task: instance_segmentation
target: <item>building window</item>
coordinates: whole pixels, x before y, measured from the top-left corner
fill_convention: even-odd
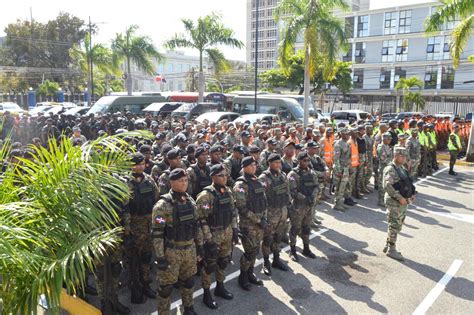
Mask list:
[[[362,69],[356,69],[354,70],[353,79],[353,88],[357,89],[361,89],[363,88],[364,74],[364,70]]]
[[[437,76],[438,72],[437,70],[437,66],[427,66],[425,71],[425,75],[424,79],[425,83],[425,89],[436,89],[437,81]]]
[[[397,12],[386,12],[385,15],[384,33],[385,35],[389,35],[396,34],[397,20]]]
[[[395,45],[396,41],[394,40],[385,40],[383,41],[382,54],[382,62],[393,62],[394,60]]]
[[[270,40],[266,42],[266,47],[269,48],[275,48],[276,46],[276,40]]]
[[[357,44],[356,42],[355,55],[355,62],[358,63],[365,63],[366,49],[366,43],[362,42],[358,42]]]
[[[269,8],[271,9],[267,9],[267,17],[269,17],[273,16],[273,8]]]
[[[268,19],[270,20],[267,20],[267,27],[274,27],[276,26],[276,22],[272,19]]]
[[[454,87],[454,80],[455,72],[453,67],[449,65],[442,67],[441,87],[441,89],[453,89]]]
[[[275,29],[271,29],[273,30],[267,30],[267,38],[269,38],[276,37],[277,35],[277,30]]]
[[[269,69],[273,68],[274,66],[274,61],[266,61],[266,68]]]
[[[159,64],[158,67],[158,73],[161,74],[163,73],[164,69],[164,65],[163,64]]]
[[[441,45],[442,37],[440,36],[434,36],[436,37],[432,37],[428,38],[427,53],[427,60],[439,60],[441,57]]]
[[[346,17],[345,20],[345,33],[348,39],[354,37],[354,17]]]
[[[397,42],[396,57],[396,61],[407,61],[408,53],[408,39],[398,39]]]
[[[450,36],[446,36],[444,37],[443,50],[443,59],[446,60],[451,59],[450,46],[451,40]]]
[[[358,16],[358,26],[357,24],[358,37],[365,37],[369,35],[368,25],[369,21],[369,17],[368,15]]]
[[[174,65],[172,64],[168,64],[168,73],[172,73],[174,70]]]
[[[401,78],[406,78],[406,70],[404,70],[400,67],[396,67],[395,69],[394,78],[394,85],[396,85]]]
[[[258,51],[258,57],[259,59],[263,59],[264,57],[264,51]]]
[[[380,77],[379,82],[380,80],[380,88],[382,89],[386,89],[390,88],[390,82],[391,74],[391,70],[383,68],[381,70]]]
[[[403,10],[405,11],[400,11],[399,24],[399,33],[403,34],[404,33],[408,33],[410,32],[411,20],[411,10]]]
[[[266,54],[266,58],[271,58],[272,60],[275,56],[275,51],[267,51]]]
[[[343,61],[346,62],[351,62],[352,60],[352,43],[349,43],[348,51],[346,53],[343,57]]]

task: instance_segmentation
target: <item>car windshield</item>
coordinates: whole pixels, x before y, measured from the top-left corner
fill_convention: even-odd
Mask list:
[[[303,109],[299,106],[289,106],[289,108],[292,113],[295,117],[299,119],[304,117],[304,113]]]
[[[360,114],[359,112],[360,118],[360,119],[364,120],[367,119],[368,115],[368,113],[362,112]]]

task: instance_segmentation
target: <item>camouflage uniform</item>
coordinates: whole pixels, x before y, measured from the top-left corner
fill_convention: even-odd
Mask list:
[[[225,268],[231,260],[233,228],[237,228],[237,214],[234,204],[234,200],[231,189],[225,186],[221,187],[213,184],[204,189],[198,196],[196,202],[198,216],[200,220],[203,236],[205,241],[211,241],[217,245],[219,250],[217,259],[216,280],[218,282],[223,283],[225,279]],[[204,271],[201,276],[202,278],[202,288],[209,289],[212,281],[211,274]]]
[[[334,165],[333,172],[334,174],[339,173],[343,175],[340,177],[334,176],[336,189],[335,196],[335,203],[341,202],[345,198],[350,196],[349,174],[349,170],[351,167],[351,150],[350,146],[347,142],[342,139],[340,139],[335,142],[334,147]]]
[[[363,137],[366,143],[367,149],[367,158],[366,165],[367,167],[365,168],[364,177],[362,185],[365,190],[368,190],[368,186],[370,182],[370,179],[372,176],[374,166],[373,162],[374,156],[373,157],[374,142],[374,138],[371,137],[366,134]]]
[[[420,162],[421,156],[421,151],[420,153],[421,146],[417,138],[410,136],[407,141],[406,144],[407,151],[409,160],[409,173],[411,178],[414,179],[417,177],[418,171],[418,167]]]
[[[377,150],[377,154],[379,161],[379,184],[383,184],[383,176],[385,167],[392,161],[393,157],[393,152],[392,148],[388,145],[382,143],[378,146]],[[378,192],[378,202],[380,205],[383,203],[385,191],[384,192],[384,187],[379,185]]]
[[[210,166],[206,165],[203,170],[198,164],[193,164],[187,169],[188,179],[189,179],[188,192],[193,198],[197,198],[198,194],[202,192],[205,187],[211,185],[212,181],[210,175]]]
[[[180,292],[184,307],[189,308],[193,306],[193,296],[194,276],[197,271],[196,263],[197,259],[196,254],[196,250],[202,248],[203,239],[194,200],[187,194],[179,194],[172,191],[162,196],[153,208],[152,221],[152,240],[158,261],[165,258],[168,264],[166,270],[158,270],[158,277],[159,286],[157,299],[158,305],[158,314],[170,314],[171,295],[174,283],[180,282]]]
[[[301,236],[304,245],[309,245],[309,236],[311,232],[311,224],[313,219],[312,212],[312,208],[315,202],[318,189],[316,175],[309,167],[306,171],[301,169],[298,166],[289,173],[288,177],[291,195],[293,199],[293,210],[289,213],[291,225],[290,234],[290,246],[296,246],[296,236]]]
[[[130,214],[130,220],[129,224],[130,228],[130,234],[135,238],[134,247],[136,251],[135,255],[139,256],[140,276],[141,283],[145,285],[151,283],[150,274],[150,264],[153,250],[150,236],[151,226],[151,217],[153,206],[159,197],[158,189],[155,183],[151,177],[144,173],[142,182],[137,182],[134,178],[130,178],[127,182],[129,187],[130,194],[130,198],[128,202],[128,207]]]
[[[320,156],[316,155],[312,156],[310,156],[311,164],[317,178],[318,188],[317,199],[318,203],[321,199],[322,195],[324,191],[325,183],[325,175],[328,170],[328,168],[326,165],[325,161]]]
[[[230,157],[226,159],[223,163],[225,168],[226,168],[227,174],[229,174],[228,181],[227,185],[231,187],[235,182],[241,175],[241,160],[235,158],[231,156]]]
[[[373,158],[373,162],[374,182],[374,187],[375,189],[379,189],[379,187],[382,187],[382,183],[379,182],[379,158],[377,153],[377,149],[379,145],[383,142],[382,135],[381,133],[378,133],[374,138],[373,146],[375,155]]]

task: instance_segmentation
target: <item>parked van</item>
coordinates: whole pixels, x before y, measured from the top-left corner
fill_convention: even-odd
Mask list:
[[[223,111],[224,106],[216,103],[184,103],[170,114],[172,118],[184,118],[189,121],[207,112],[212,112]]]
[[[135,114],[141,114],[143,109],[153,103],[162,102],[166,101],[164,96],[105,96],[100,98],[90,109],[87,114],[100,114],[120,112],[124,112],[129,111]]]
[[[304,113],[302,108],[296,100],[289,98],[274,97],[267,95],[260,95],[257,99],[257,106],[255,106],[255,98],[251,96],[236,96],[233,100],[233,111],[243,115],[257,113],[278,115],[284,119],[289,120],[295,120],[302,121],[303,119]]]
[[[330,114],[332,118],[334,116],[336,124],[343,122],[347,124],[349,123],[350,124],[357,121],[366,119],[371,116],[370,115],[369,113],[364,111],[358,110],[337,110],[339,111],[334,111]]]

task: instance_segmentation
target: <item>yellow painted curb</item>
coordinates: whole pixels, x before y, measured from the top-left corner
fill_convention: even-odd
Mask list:
[[[60,307],[71,315],[100,315],[102,314],[100,310],[81,299],[76,297],[71,296],[67,294],[65,289],[63,289],[61,294],[60,301]]]

